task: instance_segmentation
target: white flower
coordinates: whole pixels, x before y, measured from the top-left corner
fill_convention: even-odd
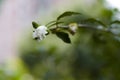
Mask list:
[[[33,34],[33,38],[38,40],[39,41],[43,40],[46,36],[46,35],[48,32],[47,31],[47,27],[43,25],[41,26],[40,26],[34,30]]]

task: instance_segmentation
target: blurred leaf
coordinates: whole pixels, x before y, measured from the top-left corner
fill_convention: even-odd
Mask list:
[[[35,22],[32,22],[33,29],[34,27],[35,29],[40,26],[40,25]]]
[[[67,43],[71,43],[71,41],[68,34],[63,32],[56,32],[56,35],[65,42]]]
[[[104,27],[106,27],[106,25],[99,20],[93,19],[95,18],[90,18],[86,20],[83,21],[87,22],[91,22],[91,23],[95,22],[103,26]]]
[[[66,12],[65,12],[59,16],[58,15],[57,20],[59,20],[64,17],[68,16],[77,15],[81,13],[75,12],[68,11]]]
[[[117,24],[115,23],[120,24],[120,21],[118,20],[114,20],[116,21],[111,22],[111,24]]]

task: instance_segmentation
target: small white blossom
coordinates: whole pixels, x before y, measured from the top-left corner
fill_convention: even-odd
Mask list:
[[[46,36],[46,35],[48,32],[47,31],[47,27],[43,25],[41,26],[40,26],[34,30],[33,34],[33,38],[38,40],[39,41],[43,40]]]

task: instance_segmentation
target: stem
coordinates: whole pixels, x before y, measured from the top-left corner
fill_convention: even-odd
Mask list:
[[[51,24],[52,23],[57,22],[55,21],[56,20],[52,21],[46,24],[45,26],[47,26]]]
[[[78,27],[79,28],[86,28],[94,30],[97,30],[109,33],[114,36],[120,36],[119,34],[112,33],[110,29],[108,28],[101,29],[95,28],[91,26],[87,25],[83,25],[79,24]]]
[[[101,31],[109,33],[114,36],[120,36],[120,35],[110,32],[112,31],[108,28],[98,29],[96,26],[96,28],[88,25],[82,24],[78,24],[78,28],[84,28],[88,29]],[[68,29],[70,27],[68,26],[57,26],[59,27],[50,28],[51,32],[52,30],[56,30],[58,28]]]

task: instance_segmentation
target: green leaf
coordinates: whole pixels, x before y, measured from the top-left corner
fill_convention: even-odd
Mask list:
[[[99,20],[97,20],[93,18],[90,18],[83,21],[87,22],[91,22],[91,23],[95,22],[103,26],[104,27],[106,27],[106,25]]]
[[[111,22],[111,24],[117,24],[115,23],[120,24],[120,21],[118,20],[114,20],[116,21]]]
[[[33,29],[34,27],[35,29],[40,26],[40,25],[35,22],[32,22]]]
[[[64,32],[56,32],[57,37],[58,37],[63,40],[63,41],[67,43],[71,43],[71,41],[68,34]]]
[[[64,17],[68,16],[77,15],[81,13],[75,12],[68,11],[66,12],[65,12],[59,16],[58,15],[57,20],[59,20]]]

